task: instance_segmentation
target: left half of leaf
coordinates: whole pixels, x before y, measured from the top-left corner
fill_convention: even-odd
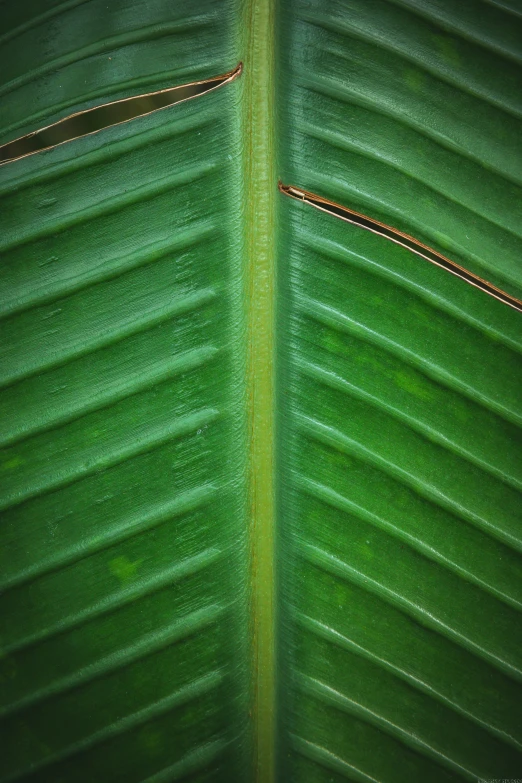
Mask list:
[[[190,774],[195,781],[239,779],[248,760],[248,570],[242,241],[237,208],[241,185],[238,81],[215,92],[3,167],[0,171],[1,224],[0,379],[1,452],[0,459],[2,657],[0,661],[0,718],[4,740],[0,781],[96,781],[169,781]],[[216,72],[223,72],[225,54],[202,48]]]

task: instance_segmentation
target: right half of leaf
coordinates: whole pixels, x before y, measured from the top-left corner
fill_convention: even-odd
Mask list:
[[[283,780],[406,783],[515,777],[522,771],[521,695],[522,518],[521,383],[522,315],[389,241],[281,195],[281,247],[279,277],[279,490],[281,587],[279,703],[282,709],[280,747]],[[280,80],[285,86],[281,177],[284,182],[316,193],[407,231],[477,274],[520,298],[522,245],[520,132],[521,128],[521,18],[515,7],[482,2],[332,2],[296,0],[283,5]]]

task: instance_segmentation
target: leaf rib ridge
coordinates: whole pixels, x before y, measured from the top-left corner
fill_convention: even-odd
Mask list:
[[[522,750],[522,743],[501,729],[479,717],[431,686],[430,684],[421,680],[406,669],[402,669],[371,651],[363,647],[345,635],[314,618],[308,616],[294,609],[296,620],[301,626],[311,633],[358,656],[362,657],[407,683],[410,687],[434,699],[464,718],[477,725],[495,737],[509,744],[518,751]]]
[[[443,635],[472,655],[475,655],[488,663],[496,669],[516,682],[522,682],[522,671],[508,661],[504,660],[498,656],[467,637],[459,631],[449,626],[423,608],[420,604],[416,604],[390,588],[383,583],[366,576],[327,551],[303,541],[299,547],[303,557],[312,564],[346,581],[351,581],[365,589],[376,594],[384,601],[389,603],[413,618],[419,619],[427,625]]]
[[[22,570],[4,579],[0,584],[0,593],[28,584],[43,576],[55,572],[78,562],[117,543],[125,541],[145,531],[160,525],[175,517],[191,512],[205,505],[216,496],[217,489],[210,484],[202,484],[179,495],[169,502],[153,508],[147,512],[125,521],[122,525],[115,525],[102,536],[86,537],[84,541],[54,554],[51,558],[39,560],[34,566]]]
[[[462,395],[518,427],[522,427],[522,415],[513,409],[478,390],[455,376],[453,372],[447,370],[422,355],[376,331],[363,323],[359,322],[338,310],[317,300],[302,296],[300,303],[300,309],[310,317],[316,320],[374,344],[393,355],[409,363],[437,382]]]
[[[187,31],[199,27],[208,22],[197,17],[171,23],[158,23],[139,29],[130,30],[124,33],[118,33],[112,36],[106,36],[99,42],[85,46],[46,62],[35,69],[28,71],[22,75],[9,81],[0,88],[0,96],[7,94],[37,78],[66,66],[118,47],[162,37],[167,35]]]
[[[518,119],[522,118],[522,109],[507,104],[493,94],[484,91],[472,86],[463,79],[453,75],[422,60],[416,51],[410,51],[397,45],[396,41],[385,38],[382,30],[375,30],[365,31],[348,20],[337,18],[331,21],[308,14],[303,14],[302,19],[325,30],[370,43],[380,49],[384,49],[401,58],[410,62],[419,69],[452,86],[482,101],[487,105],[503,111]]]
[[[479,155],[470,148],[466,148],[463,144],[449,137],[439,130],[431,128],[427,123],[423,123],[422,118],[408,115],[399,107],[380,101],[368,94],[363,94],[345,85],[340,85],[330,78],[318,75],[313,75],[301,79],[302,88],[327,97],[332,97],[347,104],[353,103],[364,108],[369,108],[378,114],[388,117],[432,140],[443,148],[457,153],[461,156],[474,162],[486,170],[520,187],[522,175],[515,174],[506,167],[502,169],[496,164]]]
[[[300,476],[297,480],[305,492],[330,506],[354,515],[361,519],[385,531],[395,538],[406,541],[411,548],[455,574],[518,611],[522,611],[522,601],[504,593],[492,585],[486,582],[478,575],[467,570],[454,561],[450,560],[435,548],[425,543],[421,537],[416,538],[384,519],[379,517],[354,503],[327,486],[319,483],[305,476]]]
[[[94,619],[114,612],[134,601],[153,594],[173,585],[188,577],[199,573],[218,560],[223,554],[218,550],[209,548],[194,556],[183,561],[174,563],[168,568],[156,573],[150,578],[134,584],[118,593],[107,596],[97,603],[73,614],[65,616],[53,625],[48,625],[43,629],[2,648],[2,654],[11,655],[53,638],[90,622]]]
[[[339,375],[318,365],[302,360],[299,364],[300,368],[304,374],[320,383],[323,387],[336,389],[350,397],[363,400],[376,409],[381,410],[387,415],[402,423],[413,431],[418,433],[428,441],[434,442],[444,449],[456,455],[469,464],[474,466],[518,491],[522,491],[522,481],[485,461],[470,451],[444,435],[438,430],[426,424],[419,418],[414,417],[398,407],[394,407],[378,397],[351,383]]]
[[[377,452],[339,431],[319,421],[301,415],[298,419],[299,425],[308,437],[363,460],[409,487],[422,496],[431,503],[447,510],[467,523],[474,525],[483,532],[499,540],[517,551],[522,553],[522,540],[509,531],[499,527],[489,520],[450,497],[443,492],[382,456]]]
[[[7,783],[13,783],[18,780],[30,778],[35,774],[53,767],[90,750],[101,744],[135,729],[179,707],[197,699],[218,688],[223,680],[223,674],[218,671],[214,671],[186,685],[173,693],[146,707],[121,719],[117,722],[104,727],[88,737],[62,749],[59,753],[53,754],[20,774],[16,774],[6,779]]]
[[[189,637],[202,631],[218,620],[225,608],[219,605],[210,605],[191,613],[158,630],[151,632],[140,638],[131,645],[106,656],[81,670],[55,681],[38,691],[33,692],[1,709],[0,718],[8,718],[35,705],[60,696],[82,687],[95,680],[109,676],[120,670],[156,653],[170,645],[178,643]]]
[[[303,246],[311,247],[321,256],[345,264],[355,264],[362,269],[370,269],[373,274],[385,283],[391,281],[403,290],[411,292],[431,306],[449,314],[454,319],[473,328],[518,353],[522,354],[522,341],[514,338],[484,320],[480,320],[481,313],[467,310],[450,300],[435,292],[425,288],[418,282],[378,263],[369,257],[348,249],[323,237],[308,232],[303,229],[302,234],[304,241]]]
[[[463,767],[453,759],[445,755],[418,737],[402,727],[390,721],[384,716],[355,701],[323,682],[302,673],[298,673],[298,686],[318,700],[341,711],[351,714],[357,719],[374,726],[391,736],[406,747],[413,750],[435,761],[438,765],[457,773],[461,778],[472,781],[476,781],[476,774]]]

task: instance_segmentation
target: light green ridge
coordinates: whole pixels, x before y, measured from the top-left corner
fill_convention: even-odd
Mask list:
[[[274,717],[275,713],[274,666],[274,488],[273,474],[274,454],[274,371],[273,366],[275,223],[275,200],[277,193],[274,154],[274,0],[246,0],[242,7],[243,106],[243,155],[245,196],[244,201],[245,248],[247,256],[248,362],[248,394],[250,441],[250,477],[252,585],[253,702],[255,780],[261,783],[269,783],[274,780]]]

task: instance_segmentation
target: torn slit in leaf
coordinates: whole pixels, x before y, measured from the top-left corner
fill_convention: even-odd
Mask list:
[[[411,236],[395,228],[317,195],[297,187],[285,185],[279,182],[279,190],[284,194],[313,206],[318,209],[385,238],[405,248],[420,257],[440,267],[516,310],[522,312],[522,302],[518,299],[478,276]]]
[[[20,159],[82,137],[157,111],[206,93],[230,82],[242,73],[241,62],[234,70],[222,75],[205,80],[160,90],[107,103],[75,113],[56,122],[0,146],[0,165]]]

